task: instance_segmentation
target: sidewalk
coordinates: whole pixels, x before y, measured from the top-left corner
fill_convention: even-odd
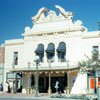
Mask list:
[[[35,97],[35,94],[29,94],[17,93],[13,94],[9,93],[6,93],[0,92],[0,97],[32,97],[30,98]],[[49,96],[48,93],[40,93],[39,92],[38,97],[49,98],[50,98],[50,94]]]
[[[23,99],[30,100],[61,100],[61,99],[61,98],[49,98],[52,96],[47,94],[49,93],[39,93],[37,98],[36,96],[35,98],[35,94],[28,94],[18,93],[14,94],[8,93],[2,93],[4,94],[0,94],[0,99],[5,99],[3,98],[9,99],[7,98],[11,99],[15,99],[18,100],[19,98],[19,100]],[[65,99],[64,100],[73,100],[71,99]],[[53,93],[52,95],[54,95]],[[63,100],[63,99],[62,97],[62,99],[62,100]],[[76,99],[75,98],[75,100],[76,100]]]
[[[77,100],[77,99],[65,99],[65,98],[50,98],[52,96],[48,95],[48,93],[40,93],[38,94],[38,97],[35,97],[35,94],[22,94],[22,93],[11,94],[11,93],[3,93],[3,94],[0,94],[0,98],[2,100],[2,99],[9,99],[10,100],[10,99],[13,100],[13,99],[16,99],[16,100]],[[52,94],[52,95],[56,95],[56,94]],[[79,99],[78,100],[79,100]]]
[[[4,93],[0,91],[0,94],[2,94]]]
[[[48,93],[40,93],[38,94],[38,97],[35,97],[35,94],[23,94],[23,93],[15,93],[15,94],[11,94],[11,93],[3,93],[3,92],[0,92],[0,98],[17,98],[18,99],[18,98],[24,98],[24,99],[33,99],[33,100],[61,100],[62,99],[62,100],[72,100],[72,99],[66,99],[66,98],[50,98],[53,95],[53,96],[58,94],[53,93],[54,94],[48,95]],[[94,94],[90,94],[86,96],[90,97],[90,98],[92,97],[92,98],[97,98],[97,95]],[[78,99],[74,99],[74,100],[78,100]],[[80,100],[80,99],[79,100]],[[81,99],[82,100],[82,99]]]

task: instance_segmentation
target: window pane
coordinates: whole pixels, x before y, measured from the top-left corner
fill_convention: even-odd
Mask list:
[[[98,52],[99,50],[98,46],[93,46],[93,52]]]
[[[17,65],[18,65],[18,52],[14,52],[14,64]]]
[[[53,63],[54,59],[54,53],[47,53],[47,57],[49,61],[50,59]]]
[[[65,52],[58,52],[58,61],[61,62],[65,62]]]
[[[95,62],[98,58],[99,50],[98,46],[93,46],[93,59]]]

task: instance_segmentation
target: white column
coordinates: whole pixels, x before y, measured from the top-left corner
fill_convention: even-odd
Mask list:
[[[70,94],[70,72],[67,72],[67,94]]]

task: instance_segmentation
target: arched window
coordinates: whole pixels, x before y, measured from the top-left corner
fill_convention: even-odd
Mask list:
[[[43,44],[39,44],[36,50],[35,49],[36,56],[37,54],[40,58],[40,62],[43,62],[44,52],[44,45]]]
[[[49,60],[53,62],[54,62],[55,50],[55,45],[53,43],[49,43],[51,44],[48,44],[48,46],[46,50],[47,56],[47,62]]]
[[[58,61],[61,62],[65,62],[66,60],[65,56],[66,54],[66,44],[64,42],[60,42],[58,48],[56,50],[58,54]]]

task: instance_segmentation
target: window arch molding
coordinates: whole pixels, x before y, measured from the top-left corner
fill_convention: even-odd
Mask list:
[[[37,50],[36,48],[35,53],[44,53],[44,45],[42,44],[38,44],[37,46]]]
[[[47,56],[47,61],[49,61],[49,60],[53,62],[54,62],[55,50],[55,44],[53,43],[49,43],[46,50],[45,49]]]
[[[66,43],[64,42],[60,42],[57,49],[56,49],[58,57],[58,62],[65,62],[66,60]]]
[[[43,63],[44,51],[44,45],[42,44],[38,44],[36,50],[35,51],[36,55],[38,55],[41,63],[42,61]]]
[[[66,43],[65,42],[61,42],[58,44],[58,48],[55,50],[58,52],[66,52]]]
[[[45,49],[46,53],[51,52],[55,52],[55,44],[53,43],[49,43],[46,50]]]

